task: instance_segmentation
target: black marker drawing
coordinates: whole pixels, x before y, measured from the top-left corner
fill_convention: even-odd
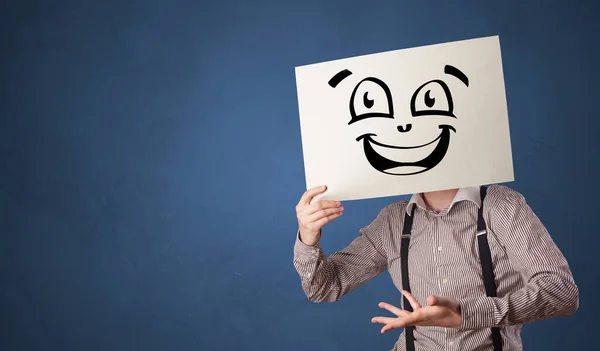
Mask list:
[[[351,95],[350,102],[350,109],[351,119],[349,124],[351,124],[366,118],[375,117],[394,118],[393,104],[391,92],[387,85],[378,78],[370,77],[364,79],[357,84]],[[375,100],[369,99],[369,93],[368,86],[364,93],[360,95],[361,97],[357,105],[355,99],[357,98],[356,93],[365,85],[369,85],[376,90],[380,90],[384,92],[386,97],[386,101],[377,101],[377,105],[375,105]],[[369,112],[357,113],[355,107],[362,106],[366,107]]]
[[[453,108],[454,108],[451,94],[446,84],[440,80],[432,80],[432,81],[425,83],[417,89],[413,95],[410,103],[411,113],[413,117],[422,116],[440,115],[454,117],[453,112]],[[417,108],[416,103],[417,101],[423,101],[426,107]],[[431,96],[433,90],[439,93],[441,88],[441,94],[434,94],[435,98]]]
[[[352,74],[353,73],[346,69],[345,69],[336,74],[334,77],[332,77],[328,83],[331,87],[335,88],[340,82]]]
[[[363,149],[367,160],[373,168],[382,173],[393,175],[412,175],[422,173],[432,169],[442,161],[448,150],[450,143],[451,131],[456,133],[456,129],[451,124],[441,124],[437,127],[442,131],[435,139],[416,146],[398,146],[385,144],[373,139],[378,136],[373,133],[365,133],[359,136],[356,140],[363,143]],[[369,77],[360,81],[353,90],[350,99],[350,120],[348,124],[352,124],[365,119],[374,117],[395,119],[391,90],[384,81],[374,77]],[[454,104],[450,90],[444,81],[437,79],[426,82],[417,88],[410,101],[410,112],[413,117],[432,116],[446,116],[456,119],[454,112]],[[382,156],[382,152],[388,154],[393,153],[401,156],[403,152],[409,153],[413,151],[423,150],[425,148],[433,149],[427,156],[417,161],[406,162],[392,159]],[[455,77],[468,87],[469,83],[467,76],[456,67],[445,65],[444,73]],[[329,80],[329,85],[335,88],[345,79],[352,75],[351,71],[346,69],[341,71]],[[412,128],[412,123],[397,126],[398,132],[402,134],[410,132]],[[375,98],[376,95],[382,95],[386,98]]]

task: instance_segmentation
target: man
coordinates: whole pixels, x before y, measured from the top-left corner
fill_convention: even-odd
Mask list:
[[[495,350],[492,328],[498,329],[503,351],[522,350],[520,331],[523,324],[539,320],[572,314],[579,308],[579,294],[567,262],[541,222],[528,205],[521,194],[504,186],[491,185],[482,204],[480,187],[455,189],[413,195],[410,201],[403,200],[385,207],[371,223],[360,230],[360,235],[342,250],[326,257],[319,245],[322,227],[344,214],[341,202],[324,200],[312,202],[313,197],[325,191],[327,187],[309,189],[302,197],[296,208],[299,226],[294,252],[294,265],[301,279],[302,288],[312,302],[333,302],[387,269],[395,285],[410,304],[402,309],[383,302],[378,305],[392,313],[393,317],[374,317],[371,322],[383,324],[382,333],[398,328],[405,328],[392,350],[406,350],[406,330],[410,329],[415,350]],[[497,297],[486,296],[476,236],[478,213],[480,206],[487,230],[487,236],[497,291]],[[404,291],[401,270],[401,242],[404,219],[412,214],[412,228],[408,259],[408,268],[411,292]]]

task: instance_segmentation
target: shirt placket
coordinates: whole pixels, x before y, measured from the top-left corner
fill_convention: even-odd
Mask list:
[[[437,282],[439,293],[442,296],[449,296],[448,292],[449,292],[448,286],[449,282],[447,277],[445,263],[449,261],[445,255],[449,255],[447,243],[448,239],[444,230],[444,217],[448,214],[444,212],[442,213],[433,215],[432,232],[435,244],[434,257]],[[444,350],[455,350],[457,345],[453,339],[454,336],[452,332],[449,328],[444,328],[444,335],[445,337]]]
[[[441,251],[444,249],[441,245],[441,240],[438,229],[438,217],[434,214],[428,212],[428,225],[429,235],[432,235],[434,242],[433,250],[434,250],[433,254],[434,260],[436,277],[436,281],[438,289],[438,294],[442,295],[442,286],[440,280],[440,270],[442,261],[441,258]]]

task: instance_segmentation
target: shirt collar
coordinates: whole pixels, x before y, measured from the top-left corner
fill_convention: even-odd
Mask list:
[[[449,206],[444,212],[449,212],[453,205],[459,202],[464,201],[470,201],[476,204],[478,208],[481,206],[480,187],[470,187],[460,188],[457,192],[453,200]],[[431,211],[426,204],[423,198],[422,193],[416,193],[418,194],[413,194],[406,208],[407,214],[410,214],[411,207],[415,205],[426,211]]]

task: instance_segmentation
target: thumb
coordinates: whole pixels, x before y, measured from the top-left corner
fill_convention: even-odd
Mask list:
[[[433,296],[429,296],[427,300],[427,304],[430,306],[435,306],[450,307],[448,299],[440,296],[431,295]]]

